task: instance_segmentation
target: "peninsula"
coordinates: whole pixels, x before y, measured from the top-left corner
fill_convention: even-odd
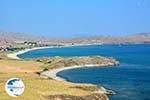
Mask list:
[[[35,58],[21,59],[16,55],[18,54],[26,52],[32,50],[38,49],[40,48],[35,48],[33,49],[28,49],[23,52],[19,51],[15,53],[10,54],[12,53],[7,54],[8,58],[1,58],[0,61],[0,75],[1,73],[0,79],[2,80],[0,84],[1,84],[1,89],[3,85],[4,85],[6,80],[10,77],[14,76],[19,77],[24,81],[26,85],[26,89],[25,93],[21,96],[18,98],[26,100],[27,99],[34,100],[39,98],[42,100],[48,99],[49,100],[54,100],[58,99],[61,100],[65,100],[68,98],[71,100],[87,100],[87,98],[91,100],[95,97],[95,100],[106,100],[108,99],[107,94],[114,94],[114,92],[110,90],[108,90],[103,87],[99,87],[95,85],[89,84],[82,84],[69,82],[62,78],[56,75],[58,72],[69,69],[83,67],[89,67],[98,66],[96,67],[107,66],[116,65],[120,63],[114,59],[110,57],[96,56],[83,56],[63,57],[58,56],[41,58]],[[3,89],[0,90],[1,94],[2,99],[10,99],[9,95],[8,97],[7,95]],[[30,92],[34,93],[34,97],[32,93],[32,99],[30,97]],[[37,87],[39,88],[37,89],[33,89]],[[30,86],[31,87],[33,88],[31,90]],[[9,56],[12,55],[14,56]]]

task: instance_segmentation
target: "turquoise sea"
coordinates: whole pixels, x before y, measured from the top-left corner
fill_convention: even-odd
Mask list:
[[[68,81],[80,83],[92,83],[98,85],[103,86],[106,88],[114,90],[117,94],[115,95],[111,95],[109,96],[110,100],[150,100],[150,44],[130,44],[126,45],[101,45],[81,46],[64,47],[60,48],[51,48],[35,50],[19,55],[20,58],[34,58],[38,57],[59,56],[83,56],[98,55],[109,56],[113,57],[119,61],[120,65],[116,66],[106,67],[98,68],[100,67],[85,68],[81,68],[66,70],[58,73],[58,75],[68,80]]]

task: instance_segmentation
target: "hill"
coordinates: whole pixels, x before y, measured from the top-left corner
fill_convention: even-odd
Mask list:
[[[78,44],[83,43],[83,44],[87,43],[91,44],[89,43],[97,43],[112,44],[119,44],[123,43],[121,44],[136,43],[150,43],[150,33],[139,33],[130,35],[122,36],[101,36],[85,37],[72,38],[68,38],[60,40],[59,39],[60,42],[69,43],[74,43]]]
[[[36,36],[23,33],[16,32],[12,32],[0,31],[0,46],[6,46],[17,43],[23,43],[25,41],[33,41],[38,42],[42,42],[46,39],[44,37]]]
[[[49,39],[44,37],[31,35],[22,33],[14,32],[10,32],[0,31],[0,45],[1,47],[5,46],[9,46],[9,45],[18,43],[22,43],[26,41],[32,41],[44,44],[90,44],[95,43],[112,44],[117,44],[134,43],[150,43],[150,33],[139,33],[130,35],[122,36],[100,36],[84,37],[68,38],[60,38],[56,39],[50,38]]]

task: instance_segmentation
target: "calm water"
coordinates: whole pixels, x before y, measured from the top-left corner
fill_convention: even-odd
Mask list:
[[[88,68],[82,68],[74,69],[63,71],[58,73],[58,75],[63,77],[68,80],[73,82],[86,83],[92,83],[98,85],[100,85],[112,90],[116,91],[117,94],[113,96],[110,96],[110,100],[150,100],[150,45],[146,44],[137,44],[135,45],[105,45],[85,46],[68,47],[60,48],[53,48],[37,50],[31,51],[21,55],[19,55],[19,57],[24,58],[32,58],[50,56],[75,56],[94,55],[98,55],[111,56],[115,58],[120,61],[121,64],[119,66],[107,67],[100,68],[96,67]]]

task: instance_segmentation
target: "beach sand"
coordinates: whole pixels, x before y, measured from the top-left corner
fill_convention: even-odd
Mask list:
[[[22,50],[14,53],[7,54],[7,58],[8,57],[12,59],[21,59],[17,56],[19,55],[30,51],[40,49],[52,48],[54,47],[36,47],[34,48]]]
[[[17,56],[19,55],[30,51],[40,49],[53,48],[58,48],[67,47],[78,46],[82,46],[95,45],[103,45],[100,43],[97,43],[93,44],[83,44],[69,45],[65,44],[64,46],[51,46],[41,47],[37,47],[29,49],[22,50],[14,53],[7,54],[7,58],[8,57],[12,59],[19,59],[17,60],[21,59]]]
[[[42,72],[40,75],[40,76],[44,76],[49,77],[57,81],[63,82],[61,81],[67,81],[67,82],[69,81],[63,78],[58,76],[57,73],[65,70],[73,69],[87,67],[100,66],[104,66],[106,65],[101,65],[97,64],[93,65],[95,64],[89,64],[87,65],[73,66],[60,68],[56,69],[54,69]],[[105,88],[101,86],[101,90],[99,91],[95,91],[94,93],[106,94],[110,94],[110,91],[112,92],[111,93],[115,94],[115,92],[113,91],[109,90],[108,90]],[[109,98],[106,99],[109,100]]]
[[[51,78],[58,81],[68,81],[63,78],[58,76],[57,77],[57,73],[61,71],[72,69],[84,67],[88,67],[99,66],[105,66],[105,64],[88,64],[86,65],[82,65],[72,66],[66,67],[55,69],[50,70],[42,72],[41,75],[42,76],[50,77]],[[67,45],[65,46],[56,46],[42,47],[38,47],[30,49],[21,50],[21,51],[15,53],[7,54],[8,57],[12,59],[19,59],[17,60],[22,59],[17,56],[19,55],[30,51],[39,49],[52,48],[57,47],[57,48],[61,47],[59,48],[64,47],[71,47]],[[106,89],[103,87],[102,86],[100,91],[93,92],[95,93],[108,94],[107,89]],[[78,45],[73,45],[76,46]]]
[[[41,75],[41,76],[45,76],[49,77],[58,81],[67,81],[67,80],[63,78],[58,76],[57,73],[65,70],[73,69],[87,67],[92,67],[96,66],[94,67],[98,66],[96,67],[101,66],[105,66],[105,64],[89,64],[85,65],[77,65],[79,66],[75,65],[77,66],[72,66],[60,68],[50,70],[42,72]]]

